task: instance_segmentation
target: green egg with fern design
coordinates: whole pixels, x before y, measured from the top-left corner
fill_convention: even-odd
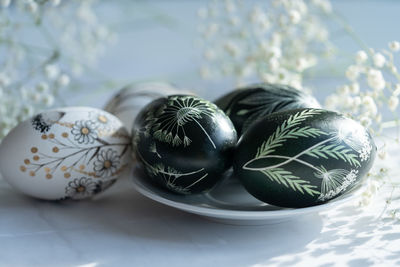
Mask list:
[[[259,83],[237,89],[219,98],[214,103],[225,112],[231,119],[237,131],[239,136],[245,132],[254,122],[272,113],[299,108],[320,108],[318,101],[311,95],[303,91],[298,90],[292,87],[287,85],[263,83]]]
[[[140,112],[135,120],[132,130],[132,142],[135,150],[136,158],[141,164],[150,181],[159,186],[171,192],[179,194],[191,194],[204,192],[210,189],[222,178],[222,174],[232,165],[233,151],[237,141],[237,134],[231,121],[216,105],[199,97],[188,95],[173,95],[157,99],[150,103]]]
[[[372,166],[376,152],[376,147],[371,136],[365,128],[357,122],[338,113],[320,109],[311,109],[307,108],[274,113],[253,124],[243,135],[238,142],[233,162],[234,172],[249,193],[265,203],[282,207],[297,208],[318,205],[329,201],[349,192],[360,184]]]

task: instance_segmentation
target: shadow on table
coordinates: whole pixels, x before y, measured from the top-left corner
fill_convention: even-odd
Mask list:
[[[192,264],[206,264],[211,258],[215,266],[227,263],[231,266],[242,266],[246,265],[259,266],[274,264],[281,266],[289,266],[301,260],[303,253],[317,259],[331,252],[337,255],[350,254],[352,249],[367,242],[370,238],[367,234],[375,228],[369,217],[362,217],[353,223],[343,219],[330,220],[315,214],[276,224],[261,226],[241,226],[227,225],[210,221],[202,217],[186,213],[157,203],[138,194],[133,188],[129,179],[124,178],[97,199],[86,201],[62,202],[58,203],[31,199],[15,192],[6,186],[0,187],[0,212],[4,215],[0,219],[0,237],[18,237],[35,236],[34,245],[39,238],[50,235],[62,236],[61,241],[71,245],[78,251],[80,246],[87,251],[87,242],[96,243],[96,248],[89,256],[105,262],[113,255],[120,255],[120,246],[137,252],[139,248],[146,248],[147,258],[156,257],[159,261],[160,253],[168,253],[171,264],[183,264],[188,260],[178,255],[196,256]],[[354,209],[339,209],[335,217],[339,218],[354,215]],[[369,264],[368,258],[354,258],[347,263],[356,266]],[[344,243],[334,243],[343,233],[338,232],[342,228],[348,231]],[[133,252],[131,256],[137,263],[142,258]],[[394,237],[390,234],[382,237],[390,241]],[[198,255],[207,255],[204,259]],[[358,225],[364,225],[361,230]],[[34,255],[39,257],[40,252]]]

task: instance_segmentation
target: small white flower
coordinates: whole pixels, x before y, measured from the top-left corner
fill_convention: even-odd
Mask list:
[[[382,160],[384,160],[386,158],[387,154],[386,150],[385,149],[381,149],[378,153],[378,157]]]
[[[269,67],[271,71],[276,71],[280,68],[280,64],[278,59],[275,57],[273,57],[269,59],[268,64],[269,62]]]
[[[38,5],[35,1],[31,0],[29,0],[26,2],[26,6],[27,10],[33,14],[35,14],[36,13],[38,9]]]
[[[290,22],[294,24],[298,24],[301,20],[301,16],[300,12],[299,12],[296,10],[293,9],[289,11],[289,16]]]
[[[235,57],[239,56],[240,52],[240,48],[236,43],[232,41],[229,41],[225,43],[224,47],[227,52],[233,57]]]
[[[58,85],[62,87],[68,86],[70,82],[70,77],[68,75],[64,74],[63,74],[59,76],[57,80]]]
[[[374,53],[373,59],[374,65],[379,68],[381,68],[385,65],[386,61],[385,57],[380,53],[376,53],[375,55]]]
[[[360,106],[361,102],[362,102],[361,97],[357,96],[356,95],[353,99],[354,108],[358,108]]]
[[[356,53],[356,57],[355,58],[357,63],[360,64],[365,63],[368,58],[368,56],[366,52],[362,50],[361,50]]]
[[[25,118],[30,117],[34,115],[34,108],[32,106],[25,104],[24,104],[21,109],[21,113]]]
[[[54,96],[50,94],[45,94],[42,98],[42,102],[45,106],[49,107],[53,105],[54,103]]]
[[[35,88],[38,92],[43,93],[48,91],[49,89],[49,87],[47,83],[45,82],[41,82],[37,84]]]
[[[0,74],[0,85],[1,87],[5,87],[9,85],[10,83],[10,79],[8,75],[7,75],[3,72],[1,73]]]
[[[367,128],[368,127],[371,125],[371,120],[368,116],[364,116],[360,118],[360,122],[363,126]]]
[[[300,59],[299,57],[296,61],[296,69],[301,72],[301,71],[305,70],[308,66],[308,63],[306,59],[302,57]]]
[[[354,94],[358,94],[360,89],[360,88],[359,84],[355,82],[356,83],[352,83],[349,87],[351,93]]]
[[[58,77],[59,73],[60,72],[58,67],[55,65],[46,65],[44,68],[44,70],[46,77],[50,79],[54,79]]]
[[[376,69],[370,69],[367,74],[367,79],[368,85],[372,88],[376,90],[381,90],[385,88],[386,84],[381,71]]]
[[[393,65],[390,65],[388,66],[390,71],[394,74],[397,74],[397,67]]]
[[[343,95],[347,95],[349,93],[350,89],[351,88],[347,85],[344,85],[338,88],[340,89],[338,90],[339,94]]]
[[[375,102],[373,98],[372,97],[367,95],[363,97],[362,102],[365,107],[370,114],[375,115],[377,112],[377,107]]]
[[[389,109],[392,111],[396,110],[397,107],[399,103],[399,100],[397,96],[392,95],[389,99],[388,104]]]
[[[393,41],[389,43],[389,48],[394,52],[398,52],[400,49],[400,42],[396,41]]]
[[[347,69],[346,72],[346,76],[349,80],[354,81],[358,79],[360,72],[360,70],[358,66],[354,65],[350,65]]]
[[[39,103],[41,98],[41,94],[40,94],[36,92],[33,92],[29,93],[29,96],[31,100],[35,103]]]

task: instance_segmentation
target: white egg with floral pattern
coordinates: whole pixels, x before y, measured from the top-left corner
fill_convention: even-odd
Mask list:
[[[83,199],[91,197],[109,188],[129,165],[131,152],[130,137],[120,120],[107,112],[98,109],[86,107],[70,107],[45,111],[21,123],[10,132],[3,140],[0,146],[0,172],[3,178],[15,189],[27,195],[42,199],[52,200],[75,199]]]

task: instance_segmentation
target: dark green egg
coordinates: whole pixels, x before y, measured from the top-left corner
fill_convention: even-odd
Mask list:
[[[198,97],[187,95],[174,95],[155,100],[146,106],[138,115],[134,123],[132,132],[133,140],[137,160],[141,162],[149,178],[156,184],[170,191],[180,194],[187,194],[204,192],[212,188],[231,165],[233,156],[233,151],[237,141],[237,135],[233,125],[229,118],[214,104]]]
[[[300,108],[320,108],[320,105],[314,97],[304,92],[289,86],[276,84],[261,83],[252,85],[235,90],[221,97],[215,101],[215,104],[229,116],[235,127],[239,136],[244,133],[249,126],[256,121],[270,114],[275,112]]]
[[[270,115],[252,125],[239,140],[235,153],[233,165],[235,174],[250,194],[264,202],[277,206],[294,208],[312,206],[324,203],[346,193],[360,183],[372,166],[376,152],[376,147],[372,138],[365,128],[355,121],[335,112],[318,109],[298,109],[288,111],[278,112]]]

